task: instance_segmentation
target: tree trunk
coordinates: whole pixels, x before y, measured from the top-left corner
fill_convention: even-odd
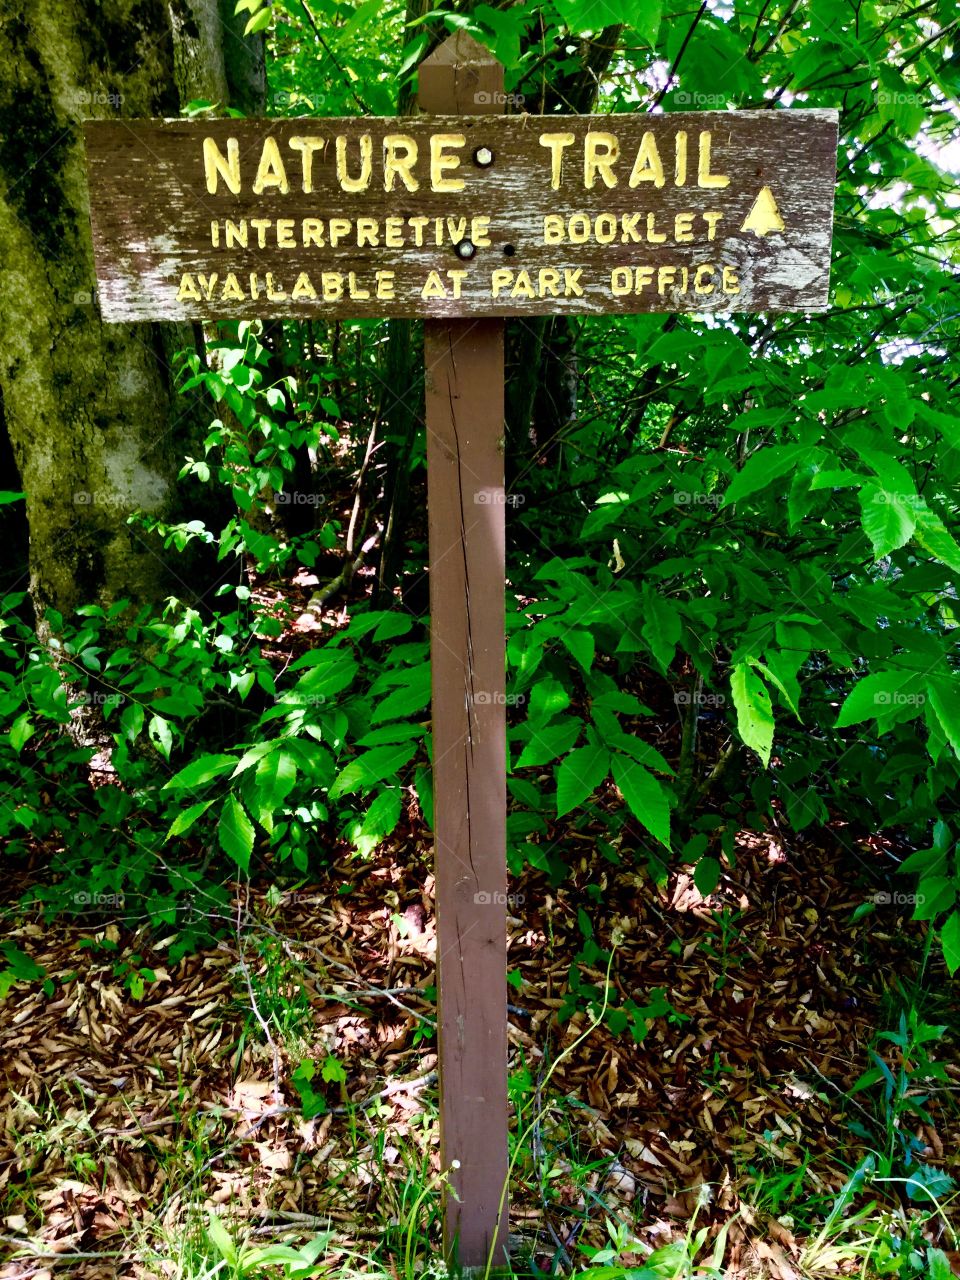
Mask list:
[[[0,384],[6,427],[26,498],[30,535],[30,588],[39,620],[52,607],[65,614],[81,604],[125,598],[156,602],[171,593],[194,601],[216,584],[199,581],[184,562],[126,520],[135,509],[170,522],[202,516],[202,498],[176,479],[185,454],[197,450],[199,434],[210,420],[200,401],[176,396],[170,370],[171,351],[199,341],[192,326],[104,325],[97,306],[80,123],[82,118],[175,116],[191,97],[227,100],[229,88],[216,0],[113,0],[107,5],[81,0],[46,7],[31,0],[8,0],[0,24],[0,255],[5,267],[4,303],[0,317]]]

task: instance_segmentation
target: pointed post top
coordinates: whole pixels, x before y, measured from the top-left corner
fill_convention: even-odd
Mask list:
[[[502,114],[504,110],[504,70],[502,64],[482,45],[466,31],[459,29],[438,46],[419,66],[418,104],[423,112],[453,115]]]

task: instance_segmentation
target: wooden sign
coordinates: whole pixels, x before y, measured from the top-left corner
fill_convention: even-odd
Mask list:
[[[106,320],[281,317],[451,317],[823,308],[827,301],[837,140],[837,111],[812,109],[586,117],[463,115],[438,117],[197,121],[92,121],[84,123],[101,311]]]
[[[461,29],[437,48],[419,67],[419,118],[88,122],[84,125],[100,306],[105,321],[280,317],[423,317],[429,517],[441,1164],[452,1191],[445,1203],[445,1253],[469,1275],[506,1265],[508,1203],[506,962],[503,323],[504,316],[814,309],[827,305],[838,114],[827,110],[686,113],[666,116],[503,117],[503,66]]]

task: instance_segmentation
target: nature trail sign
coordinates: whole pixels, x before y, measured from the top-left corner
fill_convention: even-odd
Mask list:
[[[107,320],[277,316],[335,318],[627,313],[641,311],[797,309],[824,306],[828,284],[837,130],[835,112],[786,110],[585,117],[538,116],[371,119],[90,122],[85,127],[101,308]]]
[[[837,112],[772,110],[655,115],[503,117],[503,68],[462,30],[436,49],[419,68],[419,104],[426,118],[99,122],[84,124],[101,314],[109,321],[271,317],[423,317],[428,483],[438,988],[441,1164],[455,1193],[445,1201],[446,1248],[467,1269],[503,1264],[507,1234],[506,793],[504,571],[503,316],[812,309],[827,305],[837,134]]]

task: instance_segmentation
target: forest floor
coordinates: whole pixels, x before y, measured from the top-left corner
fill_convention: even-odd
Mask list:
[[[634,867],[627,848],[589,894],[597,869],[586,856],[559,888],[534,871],[511,885],[511,1092],[534,1138],[517,1163],[510,1219],[514,1249],[544,1274],[580,1266],[624,1224],[617,1262],[639,1268],[650,1251],[674,1240],[704,1267],[721,1230],[717,1275],[779,1277],[860,1274],[861,1261],[840,1249],[846,1221],[866,1204],[905,1235],[910,1204],[893,1184],[836,1197],[867,1152],[896,1161],[912,1133],[918,1161],[960,1177],[960,1066],[956,1050],[960,1003],[931,951],[920,991],[925,926],[908,923],[909,907],[883,900],[887,859],[879,848],[840,832],[834,849],[773,832],[740,834],[736,862],[708,900],[681,871],[660,886]],[[434,930],[430,842],[413,806],[389,846],[370,862],[347,860],[294,889],[238,889],[218,948],[165,964],[162,942],[110,924],[18,917],[15,904],[42,869],[7,879],[9,937],[45,969],[53,990],[18,983],[0,1004],[4,1078],[1,1280],[202,1277],[194,1256],[210,1209],[248,1242],[302,1241],[329,1227],[331,1269],[408,1277],[402,1255],[413,1203],[436,1169],[436,1049],[432,1038]],[[651,1014],[616,1036],[600,1025],[568,1057],[561,1054],[591,1023],[586,1011],[558,1020],[583,937],[578,907],[587,902],[598,942],[620,931],[611,973],[618,992]],[[923,1023],[947,1028],[906,1054],[875,1038],[913,1007]],[[851,1093],[875,1045],[904,1084],[885,1097],[883,1082]],[[956,1262],[957,1206],[955,1199],[922,1230]],[[291,1076],[307,1058],[317,1065],[307,1089],[321,1113],[307,1119]],[[418,1214],[426,1231],[436,1228],[436,1196],[427,1196]],[[874,911],[851,923],[853,912],[880,892]],[[928,1122],[901,1104],[925,1097]],[[580,964],[581,981],[602,982],[603,975]],[[926,1068],[944,1062],[939,1081]]]

